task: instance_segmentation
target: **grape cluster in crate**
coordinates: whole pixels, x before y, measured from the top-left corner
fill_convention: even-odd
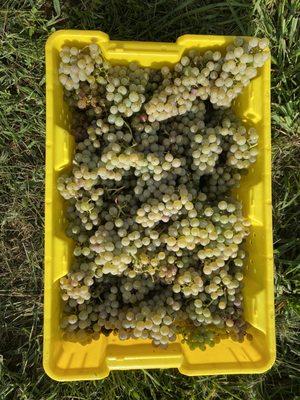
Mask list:
[[[160,69],[145,68],[135,63],[124,65],[111,65],[103,56],[97,44],[91,44],[81,49],[74,47],[63,47],[60,53],[59,80],[63,86],[65,99],[72,111],[72,132],[77,143],[71,171],[58,178],[58,190],[67,202],[68,227],[65,233],[75,241],[74,260],[70,272],[60,280],[62,297],[64,304],[61,325],[69,340],[89,341],[98,338],[100,334],[117,334],[120,339],[151,339],[154,345],[165,347],[179,335],[191,348],[211,346],[227,337],[241,341],[247,336],[247,324],[243,318],[243,270],[246,258],[243,242],[249,233],[250,224],[243,216],[241,204],[232,195],[232,189],[238,187],[242,176],[256,160],[258,135],[255,129],[239,120],[231,109],[232,102],[254,78],[269,56],[267,39],[236,39],[224,52],[193,49],[187,52],[174,67],[164,66]]]

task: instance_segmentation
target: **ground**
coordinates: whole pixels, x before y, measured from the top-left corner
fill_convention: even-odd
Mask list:
[[[141,399],[238,400],[300,400],[299,329],[299,277],[300,251],[299,218],[300,176],[299,79],[299,24],[300,4],[299,0],[227,0],[223,1],[187,0],[50,0],[46,1],[20,0],[2,0],[0,8],[0,252],[0,392],[0,399],[45,400]],[[272,121],[274,245],[276,274],[276,303],[277,359],[273,368],[265,374],[248,376],[184,377],[175,370],[115,372],[103,381],[76,383],[56,383],[46,376],[42,367],[43,269],[43,237],[45,105],[44,43],[51,32],[66,28],[103,30],[113,39],[173,41],[183,33],[206,34],[254,34],[270,38],[272,53]]]

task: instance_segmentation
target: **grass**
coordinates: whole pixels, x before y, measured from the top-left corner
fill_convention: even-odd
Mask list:
[[[300,241],[299,228],[300,171],[299,84],[299,24],[300,4],[299,0],[226,0],[222,1],[188,0],[47,0],[2,0],[0,12],[0,215],[0,399],[27,400],[83,400],[106,399],[163,400],[167,399],[190,400],[293,400],[300,399],[299,330],[300,323],[299,288]],[[43,237],[45,101],[44,43],[51,32],[62,28],[99,29],[108,32],[113,39],[173,41],[183,33],[206,34],[256,34],[270,38],[272,49],[272,113],[274,242],[276,275],[277,362],[268,373],[254,376],[184,377],[175,370],[157,371],[114,372],[104,381],[76,383],[57,383],[46,377],[42,367]]]

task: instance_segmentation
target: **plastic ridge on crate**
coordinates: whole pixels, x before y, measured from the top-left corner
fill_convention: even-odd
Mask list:
[[[257,161],[250,169],[249,174],[243,178],[241,186],[236,195],[243,202],[244,214],[252,222],[251,233],[247,239],[245,247],[249,255],[245,270],[244,305],[244,316],[251,326],[249,331],[253,337],[252,341],[246,340],[242,343],[232,341],[227,339],[204,351],[198,350],[191,351],[187,345],[182,344],[179,338],[166,349],[154,348],[149,340],[133,340],[121,341],[114,335],[106,337],[102,334],[98,340],[84,346],[78,343],[64,341],[60,327],[61,305],[59,279],[69,271],[74,243],[65,236],[64,202],[56,188],[57,177],[71,165],[74,141],[69,132],[70,115],[67,106],[63,100],[63,90],[58,78],[59,51],[63,45],[71,45],[83,47],[91,43],[98,43],[105,58],[113,64],[124,64],[135,61],[144,66],[159,67],[176,63],[187,49],[194,47],[204,50],[209,49],[223,49],[234,40],[234,36],[218,36],[186,35],[179,37],[175,43],[119,41],[111,41],[108,35],[99,31],[62,30],[51,35],[46,44],[46,181],[45,204],[45,274],[43,363],[45,371],[52,379],[63,381],[100,379],[106,377],[111,370],[120,370],[154,368],[177,368],[183,375],[231,374],[262,373],[271,367],[275,359],[274,301],[271,196],[271,149],[270,126],[270,60],[261,68],[258,75],[235,101],[234,106],[235,112],[243,119],[248,121],[257,128],[259,135],[259,153]]]

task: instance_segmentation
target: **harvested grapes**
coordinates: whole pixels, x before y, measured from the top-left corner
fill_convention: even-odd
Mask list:
[[[251,228],[248,220],[243,217],[242,205],[232,194],[232,189],[238,187],[242,177],[256,160],[259,135],[249,122],[239,120],[230,107],[234,100],[257,74],[268,57],[266,39],[252,38],[248,41],[238,37],[224,52],[189,50],[173,68],[164,66],[160,69],[144,68],[135,63],[124,65],[112,65],[106,60],[96,43],[80,49],[73,47],[63,47],[60,53],[59,79],[64,89],[64,96],[73,113],[72,132],[77,142],[71,171],[64,173],[58,178],[57,187],[67,204],[67,235],[75,241],[74,258],[70,272],[60,280],[63,309],[61,326],[70,340],[87,341],[98,338],[100,334],[116,334],[121,339],[150,339],[155,346],[165,347],[179,336],[192,348],[204,349],[228,337],[242,342],[247,331],[247,324],[243,317],[243,272],[246,258],[243,243]]]

